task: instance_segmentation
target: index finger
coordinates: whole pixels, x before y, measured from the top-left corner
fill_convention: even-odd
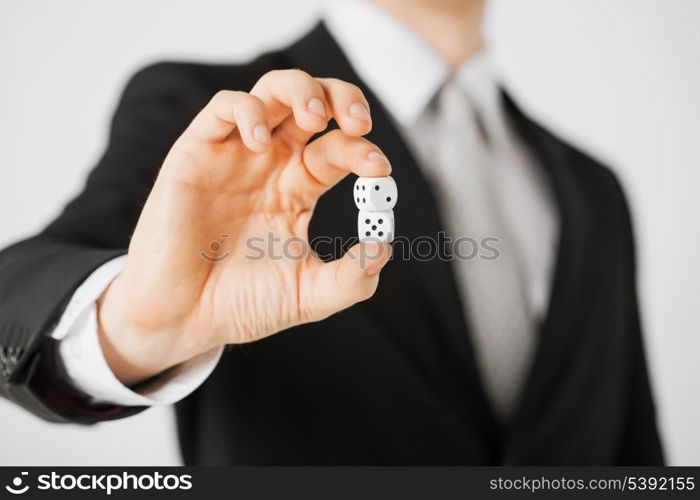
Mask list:
[[[326,128],[329,116],[325,93],[320,83],[308,74],[300,70],[291,69],[287,70],[273,70],[263,75],[249,92],[263,101],[268,110],[270,127],[274,128],[285,120],[292,113],[296,124],[300,129],[312,133],[320,132]]]
[[[305,147],[303,154],[303,162],[308,173],[314,181],[310,188],[315,195],[319,196],[334,186],[350,173],[363,177],[384,177],[390,175],[392,169],[389,161],[384,154],[375,144],[361,137],[353,137],[346,134],[341,130],[337,129],[325,134]]]

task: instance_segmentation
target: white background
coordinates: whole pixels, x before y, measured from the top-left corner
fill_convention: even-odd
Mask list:
[[[700,181],[700,3],[696,0],[528,0],[496,0],[491,6],[488,28],[493,56],[507,86],[529,112],[567,138],[607,162],[621,177],[632,202],[639,242],[641,294],[647,346],[665,445],[670,463],[700,465],[700,316],[697,311],[700,288],[698,200]],[[108,119],[125,80],[140,66],[163,58],[236,62],[291,41],[312,25],[322,2],[316,0],[239,2],[232,0],[117,0],[0,0],[0,247],[40,229],[81,186],[85,175],[104,148]],[[128,419],[85,428],[45,424],[4,401],[0,401],[0,421],[3,431],[0,464],[177,464],[179,458],[170,408],[157,408]]]

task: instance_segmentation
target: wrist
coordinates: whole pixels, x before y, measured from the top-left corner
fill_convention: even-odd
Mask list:
[[[194,344],[181,325],[167,325],[157,320],[148,308],[133,304],[130,295],[126,290],[124,273],[116,277],[97,301],[97,320],[99,343],[107,364],[117,379],[126,386],[132,386],[209,350],[216,346]]]

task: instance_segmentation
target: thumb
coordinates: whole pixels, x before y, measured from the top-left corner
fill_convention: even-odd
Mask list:
[[[328,263],[322,264],[312,284],[312,311],[308,311],[312,321],[319,321],[356,303],[370,298],[375,292],[378,284],[380,271],[391,257],[391,245],[384,243],[360,243],[350,248],[342,258]]]

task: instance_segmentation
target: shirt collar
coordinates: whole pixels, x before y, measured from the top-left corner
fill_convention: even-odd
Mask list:
[[[454,75],[472,100],[479,114],[492,114],[498,105],[498,92],[483,50],[471,57],[454,72],[436,50],[416,32],[381,8],[366,0],[336,0],[325,10],[325,23],[357,73],[375,94],[399,124],[406,127],[414,123],[450,76]]]

